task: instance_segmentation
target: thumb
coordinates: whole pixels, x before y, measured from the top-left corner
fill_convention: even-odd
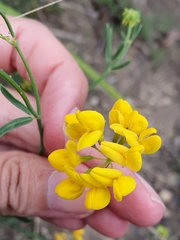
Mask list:
[[[85,217],[91,213],[85,209],[83,205],[84,200],[83,196],[78,199],[71,201],[67,201],[58,197],[54,191],[56,184],[66,177],[64,173],[54,171],[44,157],[38,156],[34,154],[17,151],[2,151],[0,159],[0,214],[5,215],[30,216],[37,216],[49,218],[55,217],[60,218],[76,218]]]

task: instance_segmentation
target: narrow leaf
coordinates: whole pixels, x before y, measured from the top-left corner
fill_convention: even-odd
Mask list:
[[[109,24],[106,24],[106,43],[105,56],[106,64],[108,65],[111,60],[111,56],[112,44],[112,37],[113,31]]]
[[[1,137],[10,131],[14,129],[27,124],[31,122],[32,120],[33,122],[33,118],[31,117],[21,117],[23,118],[18,118],[11,121],[7,123],[0,127],[0,137]]]
[[[134,41],[140,32],[143,26],[142,24],[139,24],[133,28],[132,34],[131,38],[133,42]]]
[[[121,42],[117,50],[113,56],[112,59],[113,61],[117,59],[119,56],[124,47],[124,42]]]
[[[124,32],[125,31],[120,31],[120,34],[123,40],[125,40],[126,36]]]
[[[118,66],[112,68],[112,70],[116,70],[121,69],[130,64],[130,61],[127,61],[123,63]]]
[[[31,114],[27,107],[17,99],[3,86],[2,85],[0,89],[2,93],[14,106],[15,106],[24,112],[29,115],[31,115]]]

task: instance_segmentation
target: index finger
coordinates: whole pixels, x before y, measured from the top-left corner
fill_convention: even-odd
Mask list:
[[[81,108],[87,95],[87,81],[84,75],[74,60],[68,52],[45,26],[36,21],[27,19],[18,19],[11,21],[12,26],[20,48],[26,59],[34,77],[41,99],[42,118],[44,129],[44,144],[47,152],[49,152],[64,145],[64,138],[62,130],[63,119],[65,114],[69,113],[74,107]],[[28,79],[24,66],[17,53],[13,47],[4,41],[0,41],[0,68],[7,72],[11,72],[17,70],[18,72],[23,78]],[[0,33],[8,36],[8,29],[4,24],[0,24]]]

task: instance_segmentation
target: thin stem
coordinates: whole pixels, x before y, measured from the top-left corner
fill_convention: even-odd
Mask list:
[[[37,112],[40,116],[41,115],[40,102],[40,100],[37,88],[33,77],[28,65],[27,64],[27,63],[19,47],[17,46],[15,46],[15,48],[17,51],[25,67],[27,72],[32,85],[34,95],[36,100],[36,104]]]
[[[106,155],[104,155],[95,145],[91,146],[95,149],[102,155],[106,158],[107,158]]]
[[[118,63],[122,61],[122,60],[125,56],[131,45],[132,44],[131,35],[133,27],[129,25],[128,28],[125,40],[124,41],[124,46],[121,52],[115,61],[113,62],[112,67],[118,66],[117,65]]]
[[[17,42],[15,39],[15,35],[10,23],[7,17],[0,11],[0,14],[3,18],[10,32],[11,36],[12,36],[14,41],[12,41],[11,45],[15,48],[19,55],[24,65],[27,72],[32,85],[34,95],[36,102],[36,108],[37,112],[36,115],[38,116],[37,121],[39,131],[40,135],[40,147],[38,153],[39,153],[42,151],[43,147],[43,129],[41,117],[40,99],[36,85],[34,79],[27,63],[19,47],[18,46]],[[27,100],[26,98],[26,102],[29,104]],[[33,112],[35,113],[34,109]],[[15,88],[16,90],[18,89],[16,88]],[[12,81],[11,82],[12,84]]]
[[[127,139],[123,136],[122,136],[118,143],[118,144],[123,145],[124,145],[124,144],[126,140]]]
[[[119,135],[116,133],[115,132],[113,138],[112,142],[117,143],[118,139],[119,139]]]
[[[33,77],[28,65],[27,64],[27,63],[19,47],[16,44],[15,48],[17,51],[25,67],[27,72],[32,85],[33,91],[35,98],[36,102],[36,106],[37,112],[40,117],[37,120],[38,127],[40,135],[40,146],[38,152],[38,153],[42,153],[41,152],[43,148],[43,129],[41,117],[41,116],[40,99],[36,85]]]
[[[3,12],[0,10],[0,14],[4,20],[7,26],[12,37],[15,38],[15,35],[13,30],[9,21]]]
[[[89,92],[91,90],[97,85],[105,78],[106,78],[109,73],[111,72],[111,68],[109,66],[105,71],[100,77],[98,80],[93,83],[89,85]]]
[[[2,70],[0,68],[0,76],[4,78],[14,89],[18,92],[24,101],[27,107],[32,114],[36,119],[39,119],[40,116],[35,112],[37,111],[34,111],[34,110],[25,93],[17,83],[7,74]]]

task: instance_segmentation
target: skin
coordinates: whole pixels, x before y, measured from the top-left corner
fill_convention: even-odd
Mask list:
[[[35,21],[24,19],[12,20],[12,25],[21,50],[26,58],[35,79],[41,99],[42,114],[42,118],[44,129],[43,142],[44,140],[45,151],[43,156],[36,155],[39,144],[39,136],[35,120],[30,124],[14,130],[4,136],[0,140],[0,214],[4,215],[33,216],[39,216],[48,221],[60,227],[70,229],[78,229],[83,227],[88,224],[101,233],[110,237],[118,237],[127,233],[129,222],[139,226],[149,226],[157,223],[162,217],[164,213],[164,207],[158,196],[152,188],[143,180],[127,169],[122,170],[128,175],[133,176],[137,183],[136,190],[126,197],[119,203],[112,200],[108,207],[99,211],[87,211],[83,206],[83,196],[78,199],[71,201],[62,200],[57,197],[58,205],[54,206],[51,198],[49,205],[47,194],[49,178],[58,183],[61,179],[65,178],[65,174],[55,172],[49,164],[47,160],[48,154],[54,150],[63,147],[65,141],[62,129],[64,115],[71,112],[75,108],[81,109],[86,98],[88,90],[87,80],[73,59],[67,51],[46,27]],[[15,50],[8,44],[4,41],[0,39],[0,68],[9,73],[16,70],[24,78],[28,78],[22,63]],[[9,103],[1,94],[0,99],[1,106],[0,111],[0,126],[14,118],[24,116],[24,114]],[[1,18],[0,23],[0,32],[5,35],[8,35],[8,31]],[[35,102],[32,96],[28,96],[32,104],[35,107]],[[15,96],[20,99],[16,92],[12,91]]]

